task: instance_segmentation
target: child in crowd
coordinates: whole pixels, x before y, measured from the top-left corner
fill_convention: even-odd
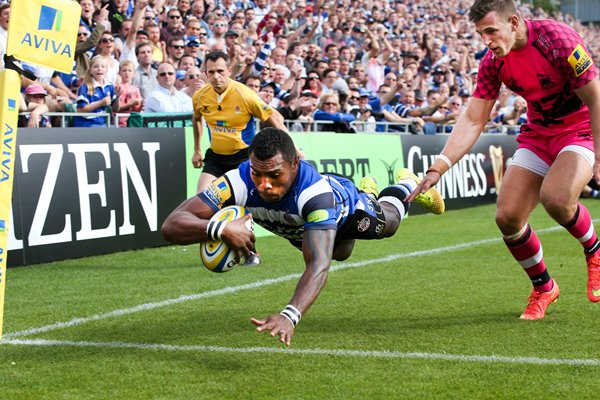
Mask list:
[[[48,117],[42,115],[50,110],[46,104],[46,96],[48,93],[39,83],[31,83],[24,91],[25,110],[30,112],[30,114],[19,116],[18,125],[20,127],[27,127],[31,128],[46,127],[51,128],[52,126]]]
[[[77,104],[77,113],[98,113],[105,112],[107,106],[112,106],[113,111],[118,111],[118,99],[119,93],[115,91],[115,87],[105,80],[107,69],[106,61],[102,58],[96,58],[92,60],[90,67],[86,73],[83,82],[78,91]],[[73,121],[74,127],[107,127],[107,117],[101,116],[96,117],[92,116],[74,117]]]
[[[119,112],[122,113],[124,112],[128,113],[142,111],[144,101],[138,88],[132,84],[135,69],[132,61],[126,60],[120,63],[120,71],[119,69],[120,83],[118,86],[120,92],[119,99]],[[128,116],[126,117],[119,117],[119,126],[122,127],[127,126]]]

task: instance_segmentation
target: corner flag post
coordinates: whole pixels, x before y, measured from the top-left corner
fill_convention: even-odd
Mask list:
[[[5,70],[0,71],[0,340],[2,339],[8,248],[12,193],[14,173],[14,164],[17,140],[17,124],[20,101],[21,78],[19,73],[26,74],[13,60],[20,60],[68,73],[73,70],[73,62],[81,11],[80,3],[70,0],[30,0],[12,2],[5,58]]]

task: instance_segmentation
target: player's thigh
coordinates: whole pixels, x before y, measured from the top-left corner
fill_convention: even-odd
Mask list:
[[[527,221],[530,214],[539,202],[540,190],[543,180],[542,176],[532,171],[521,166],[514,165],[510,165],[507,170],[502,180],[502,184],[497,203],[496,220],[498,226],[504,235],[512,234],[521,229]]]
[[[567,208],[572,211],[576,207],[575,205],[582,190],[589,181],[592,175],[592,169],[593,157],[590,161],[590,155],[583,155],[574,151],[563,151],[558,156],[550,168],[543,182],[541,189],[541,201],[549,212],[553,210],[563,210]],[[557,221],[565,223],[569,221]],[[558,218],[558,216],[553,215],[553,217]]]

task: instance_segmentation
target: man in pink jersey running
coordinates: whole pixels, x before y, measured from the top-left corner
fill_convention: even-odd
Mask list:
[[[476,90],[463,115],[457,122],[444,148],[408,201],[438,183],[441,176],[473,146],[488,120],[502,84],[528,101],[528,123],[523,125],[517,139],[519,145],[504,177],[497,203],[496,222],[509,250],[528,275],[533,285],[528,305],[520,318],[526,320],[536,320],[544,317],[547,307],[559,296],[559,287],[546,269],[541,243],[528,221],[531,212],[540,201],[549,215],[582,244],[588,265],[588,299],[593,302],[600,302],[600,245],[588,211],[578,200],[581,190],[591,178],[600,179],[600,86],[597,69],[580,36],[571,28],[551,20],[524,20],[518,14],[513,0],[476,0],[469,11],[469,17],[488,50],[479,67]]]

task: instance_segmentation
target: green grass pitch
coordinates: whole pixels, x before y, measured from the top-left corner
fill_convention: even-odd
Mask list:
[[[548,268],[561,287],[559,301],[549,307],[545,320],[529,322],[519,320],[531,287],[526,276],[504,246],[494,222],[494,204],[465,210],[406,218],[394,239],[358,242],[350,261],[334,264],[324,291],[298,326],[290,349],[267,335],[256,333],[249,319],[280,311],[290,298],[303,267],[302,254],[278,237],[260,238],[258,244],[264,264],[221,274],[210,273],[201,266],[197,246],[169,246],[8,270],[3,342],[0,346],[0,399],[405,399],[592,398],[600,389],[600,304],[592,304],[586,298],[586,271],[581,246],[538,208],[530,220],[542,242]],[[585,200],[592,216],[600,217],[600,201]]]

